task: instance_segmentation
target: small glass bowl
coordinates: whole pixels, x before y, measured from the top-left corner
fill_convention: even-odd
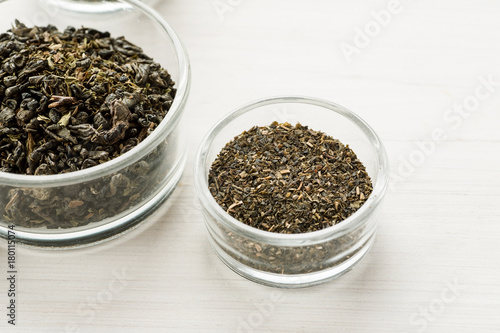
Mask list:
[[[367,123],[354,113],[339,105],[320,99],[295,96],[287,96],[260,100],[246,105],[230,113],[215,125],[204,138],[196,155],[194,173],[195,187],[201,203],[205,222],[212,247],[225,264],[239,274],[251,280],[267,285],[286,288],[311,286],[336,278],[346,273],[366,255],[374,240],[381,203],[388,184],[389,174],[388,160],[381,141]],[[251,227],[233,218],[220,207],[210,193],[208,185],[208,172],[217,155],[224,146],[236,136],[254,126],[269,126],[274,120],[280,123],[287,122],[294,125],[298,122],[316,131],[321,131],[349,146],[364,164],[373,184],[373,192],[362,206],[355,213],[345,220],[335,225],[322,230],[300,234],[278,234]]]
[[[183,114],[190,87],[190,73],[188,56],[181,42],[174,31],[160,15],[141,2],[134,0],[120,0],[108,2],[108,6],[115,6],[112,12],[99,15],[71,12],[57,6],[57,1],[41,0],[0,0],[0,33],[8,30],[16,18],[28,26],[53,24],[62,32],[67,26],[89,27],[108,32],[115,37],[124,36],[131,42],[143,48],[144,52],[169,71],[177,90],[171,108],[159,126],[140,144],[121,156],[103,164],[79,171],[57,175],[23,175],[0,172],[0,236],[7,238],[9,226],[13,225],[17,241],[32,245],[56,247],[79,246],[112,238],[138,224],[164,202],[176,186],[184,170],[186,159],[186,144],[180,129],[180,121]]]

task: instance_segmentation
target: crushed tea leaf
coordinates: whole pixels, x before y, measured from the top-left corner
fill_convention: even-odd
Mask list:
[[[213,163],[209,172],[209,189],[218,204],[233,217],[250,226],[271,232],[292,234],[310,232],[327,228],[343,221],[359,209],[368,198],[372,191],[372,182],[364,166],[353,151],[348,146],[322,132],[311,130],[306,126],[275,122],[268,126],[251,128],[236,137],[222,149]]]

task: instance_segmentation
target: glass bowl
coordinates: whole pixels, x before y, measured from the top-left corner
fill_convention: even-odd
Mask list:
[[[190,87],[190,73],[188,56],[181,42],[174,31],[160,15],[141,2],[134,0],[121,0],[109,2],[108,6],[116,6],[115,10],[106,14],[94,15],[84,13],[68,12],[54,1],[44,0],[2,0],[0,4],[0,31],[5,32],[17,18],[28,26],[53,24],[62,32],[67,26],[85,26],[108,32],[115,37],[124,36],[131,42],[143,48],[144,52],[167,69],[175,82],[176,94],[169,111],[157,128],[137,146],[115,159],[87,169],[58,175],[23,175],[0,172],[0,235],[7,239],[10,229],[14,229],[16,240],[30,245],[56,247],[77,246],[112,238],[138,224],[163,203],[176,186],[183,172],[186,159],[186,145],[180,125]]]
[[[196,155],[194,173],[195,187],[201,203],[205,223],[211,244],[217,254],[224,263],[237,273],[251,280],[270,286],[289,288],[310,286],[336,278],[347,272],[367,254],[374,240],[381,203],[388,184],[389,174],[388,162],[384,147],[374,131],[358,116],[340,105],[320,99],[296,96],[286,96],[260,100],[246,105],[230,113],[215,125],[204,138]],[[210,193],[208,185],[208,175],[211,165],[224,145],[238,135],[254,126],[266,126],[275,121],[282,123],[287,122],[294,125],[298,122],[316,131],[321,131],[349,146],[363,163],[373,183],[373,192],[362,206],[352,215],[336,225],[317,231],[298,234],[282,234],[270,232],[251,227],[233,218],[220,207]]]

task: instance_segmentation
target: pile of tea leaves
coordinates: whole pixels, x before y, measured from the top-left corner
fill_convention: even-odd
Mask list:
[[[62,32],[52,25],[44,27],[28,27],[16,20],[12,29],[0,35],[0,171],[12,173],[35,175],[59,174],[88,168],[115,158],[130,150],[150,134],[164,118],[170,107],[175,96],[174,84],[169,73],[145,54],[141,48],[129,42],[124,37],[112,38],[109,33],[85,27],[78,29],[69,26]]]
[[[363,164],[348,146],[322,132],[312,130],[305,126],[274,122],[270,126],[254,127],[244,132],[225,145],[213,163],[209,172],[209,188],[217,203],[234,218],[250,226],[271,232],[292,234],[309,232],[323,229],[336,224],[346,219],[360,208],[372,192],[372,184]]]

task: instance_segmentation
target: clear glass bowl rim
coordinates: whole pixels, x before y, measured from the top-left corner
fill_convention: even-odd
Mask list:
[[[164,140],[175,129],[181,118],[189,93],[191,81],[190,64],[188,55],[186,49],[174,30],[158,12],[147,5],[138,0],[117,0],[118,3],[125,3],[138,10],[144,14],[161,27],[166,36],[172,43],[177,58],[177,62],[179,73],[179,78],[176,82],[176,95],[167,115],[156,129],[145,139],[135,147],[128,152],[118,157],[107,162],[90,168],[62,174],[50,175],[26,175],[3,172],[0,171],[0,186],[31,187],[50,187],[71,185],[96,179],[118,171],[142,159]],[[0,8],[2,3],[10,0],[0,0]]]
[[[297,96],[277,96],[257,100],[244,105],[227,114],[213,126],[203,138],[195,157],[194,170],[194,177],[195,189],[201,203],[211,216],[216,218],[222,225],[232,231],[258,242],[281,246],[300,246],[316,244],[340,237],[353,231],[370,218],[370,214],[375,210],[384,197],[389,181],[389,165],[387,156],[384,146],[375,131],[359,116],[341,105],[319,98],[295,95]],[[283,103],[297,103],[315,105],[337,113],[351,121],[365,134],[376,153],[378,168],[378,176],[371,194],[367,200],[356,212],[340,223],[321,230],[298,234],[283,234],[270,232],[249,226],[239,221],[228,214],[218,205],[208,189],[208,180],[205,174],[205,162],[209,151],[214,139],[222,129],[237,118],[257,108],[269,105]]]

